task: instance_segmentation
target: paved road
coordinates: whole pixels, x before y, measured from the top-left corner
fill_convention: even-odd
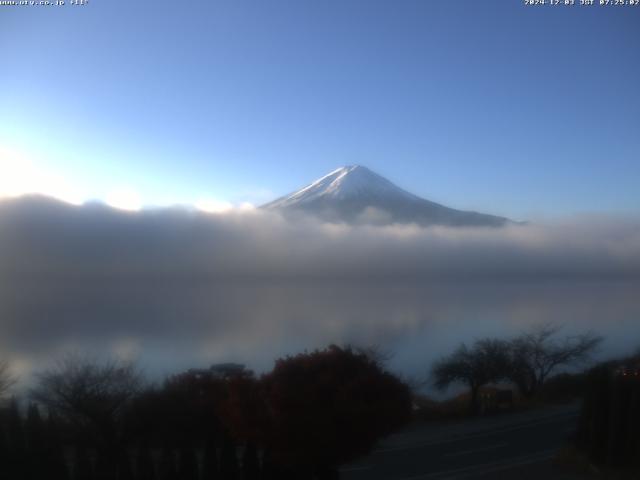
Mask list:
[[[500,416],[444,425],[420,425],[389,438],[372,454],[356,463],[343,468],[341,478],[345,480],[408,480],[499,479],[506,478],[548,480],[577,478],[555,471],[551,459],[576,427],[579,405],[571,405],[539,411]]]

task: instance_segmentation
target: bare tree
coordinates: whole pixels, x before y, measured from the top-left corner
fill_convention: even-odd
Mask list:
[[[488,338],[475,341],[470,348],[463,343],[450,355],[439,360],[432,368],[432,375],[436,388],[443,390],[453,383],[459,383],[466,384],[470,389],[471,396],[470,401],[470,409],[473,414],[478,412],[478,395],[480,387],[489,383],[495,382],[505,378],[509,370],[509,343],[501,340]]]
[[[562,328],[558,325],[546,324],[537,327],[517,337],[510,342],[511,358],[511,365],[509,377],[518,388],[521,394],[528,398],[533,397],[544,383],[551,373],[559,367],[579,364],[587,361],[602,341],[602,337],[590,332],[558,339],[557,334]]]
[[[15,377],[10,373],[9,368],[9,362],[6,360],[0,360],[0,397],[1,399],[15,383],[16,381]]]
[[[141,374],[132,363],[115,360],[109,360],[102,362],[77,354],[70,354],[59,360],[53,368],[38,374],[38,385],[30,392],[36,401],[46,406],[52,411],[79,425],[92,428],[108,446],[115,444],[118,431],[118,424],[125,405],[140,390],[142,379]]]

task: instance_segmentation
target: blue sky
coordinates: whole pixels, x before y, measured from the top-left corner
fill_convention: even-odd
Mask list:
[[[169,2],[159,1],[90,0],[87,6],[41,7],[0,7],[0,164],[3,170],[0,194],[28,190],[70,192],[77,198],[103,198],[126,191],[145,204],[192,203],[201,200],[260,203],[297,188],[339,166],[362,163],[416,194],[456,207],[476,209],[521,218],[591,212],[640,213],[640,7],[526,7],[519,1],[442,1],[302,0]]]

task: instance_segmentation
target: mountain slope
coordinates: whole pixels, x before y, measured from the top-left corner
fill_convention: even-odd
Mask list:
[[[363,166],[356,165],[342,167],[324,176],[298,191],[265,204],[261,208],[278,211],[287,215],[306,214],[318,217],[324,221],[363,224],[415,223],[419,225],[478,226],[501,227],[510,221],[506,218],[469,211],[456,210],[419,197],[408,192]]]

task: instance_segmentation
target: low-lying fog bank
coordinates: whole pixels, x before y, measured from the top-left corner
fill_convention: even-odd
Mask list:
[[[333,343],[378,344],[396,352],[391,367],[407,375],[423,375],[432,360],[462,341],[488,335],[512,335],[535,323],[552,322],[564,324],[567,333],[592,329],[606,337],[601,355],[629,350],[640,345],[640,219],[592,217],[488,229],[422,228],[410,225],[380,227],[325,224],[308,221],[289,222],[272,213],[250,211],[213,215],[177,209],[124,213],[98,205],[73,207],[36,197],[0,202],[0,350],[24,376],[66,349],[79,349],[139,358],[149,373],[160,374],[219,361],[240,361],[259,371],[270,368],[275,357]]]

